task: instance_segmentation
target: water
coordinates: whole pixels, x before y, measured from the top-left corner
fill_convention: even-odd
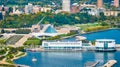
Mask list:
[[[119,51],[113,52],[93,52],[87,51],[85,52],[26,52],[28,53],[27,56],[21,58],[14,61],[17,64],[23,64],[33,67],[84,67],[85,63],[89,61],[97,61],[101,62],[97,65],[97,67],[102,65],[108,61],[109,60],[117,60],[117,64],[113,67],[120,67],[120,53]],[[120,30],[116,29],[110,29],[112,30],[108,30],[94,33],[84,34],[82,35],[85,36],[89,39],[88,40],[102,39],[104,38],[111,39],[115,39],[117,44],[120,44]],[[73,38],[64,39],[63,41],[74,41],[76,40],[75,37],[71,37]],[[32,58],[35,57],[37,60],[37,62],[32,62]]]
[[[119,67],[120,65],[120,52],[90,52],[86,51],[88,52],[26,52],[28,53],[27,56],[21,58],[14,61],[16,64],[23,64],[28,65],[32,67],[84,67],[85,63],[89,61],[97,61],[101,62],[96,66],[100,66],[107,62],[109,60],[113,60],[113,59],[117,60],[117,64],[113,67]],[[34,57],[38,60],[36,62],[32,62],[32,58]]]
[[[80,35],[83,36],[87,37],[87,40],[93,41],[97,39],[115,39],[116,40],[116,44],[120,44],[120,29],[109,29],[111,30],[102,31],[93,33],[85,34]],[[71,37],[73,38],[64,39],[64,41],[75,41],[76,40],[75,37]]]

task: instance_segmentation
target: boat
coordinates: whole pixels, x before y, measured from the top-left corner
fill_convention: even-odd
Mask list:
[[[35,62],[38,60],[36,58],[32,58],[32,61]]]

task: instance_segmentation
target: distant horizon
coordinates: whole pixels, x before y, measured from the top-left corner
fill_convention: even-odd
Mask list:
[[[62,0],[56,0],[57,1],[53,0],[27,0],[21,1],[11,0],[7,0],[6,2],[2,0],[0,0],[0,5],[4,4],[5,5],[24,5],[30,2],[30,3],[34,3],[39,2],[46,4],[44,3],[49,4],[52,2],[56,2],[57,3],[59,1],[60,4],[61,2],[60,1]],[[88,3],[96,2],[98,0],[87,0],[87,4]],[[108,3],[114,0],[102,0],[106,3],[107,1]],[[72,3],[75,3],[79,1],[79,0],[75,0],[71,0]],[[80,0],[80,1],[84,1],[82,0]],[[86,3],[86,0],[85,1]],[[119,1],[120,1],[120,0],[119,0]]]

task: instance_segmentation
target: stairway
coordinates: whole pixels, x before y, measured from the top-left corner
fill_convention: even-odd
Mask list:
[[[26,35],[24,35],[19,41],[15,43],[15,46],[18,47],[23,46],[24,42],[27,41],[28,38],[32,36],[29,34]]]

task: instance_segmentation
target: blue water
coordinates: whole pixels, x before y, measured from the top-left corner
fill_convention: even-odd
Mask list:
[[[83,36],[87,37],[87,40],[94,41],[92,40],[101,39],[115,39],[116,40],[116,44],[120,44],[120,29],[112,29],[104,31],[103,31],[92,33],[84,34],[80,35]],[[75,41],[76,40],[75,37],[71,37],[73,38],[64,39],[64,41]]]
[[[87,37],[88,40],[103,39],[103,38],[106,39],[115,39],[117,44],[120,44],[120,29],[111,29],[109,30],[108,30],[100,32],[92,33],[82,35],[86,37]]]
[[[117,64],[113,67],[120,67],[120,53],[119,51],[113,52],[90,52],[86,51],[88,52],[27,52],[27,56],[21,58],[14,61],[17,64],[22,64],[27,65],[33,67],[84,67],[85,63],[89,61],[97,61],[101,62],[97,65],[97,67],[102,65],[108,61],[109,60],[115,60],[113,59],[117,60]],[[120,30],[116,29],[110,29],[112,30],[108,30],[94,33],[84,34],[82,35],[85,36],[89,39],[88,40],[102,39],[105,38],[114,39],[117,41],[115,42],[120,44]],[[71,37],[73,38],[64,39],[64,41],[74,41],[76,40],[75,37]],[[34,57],[37,58],[37,62],[32,62],[32,58]]]
[[[14,61],[16,64],[23,64],[28,65],[32,67],[84,67],[85,63],[91,61],[99,61],[99,65],[98,63],[97,67],[102,65],[108,61],[109,60],[113,60],[113,59],[117,60],[117,64],[113,67],[120,67],[120,52],[26,52],[28,53],[27,56],[21,58]],[[36,62],[32,62],[32,58],[34,57],[38,60]]]

